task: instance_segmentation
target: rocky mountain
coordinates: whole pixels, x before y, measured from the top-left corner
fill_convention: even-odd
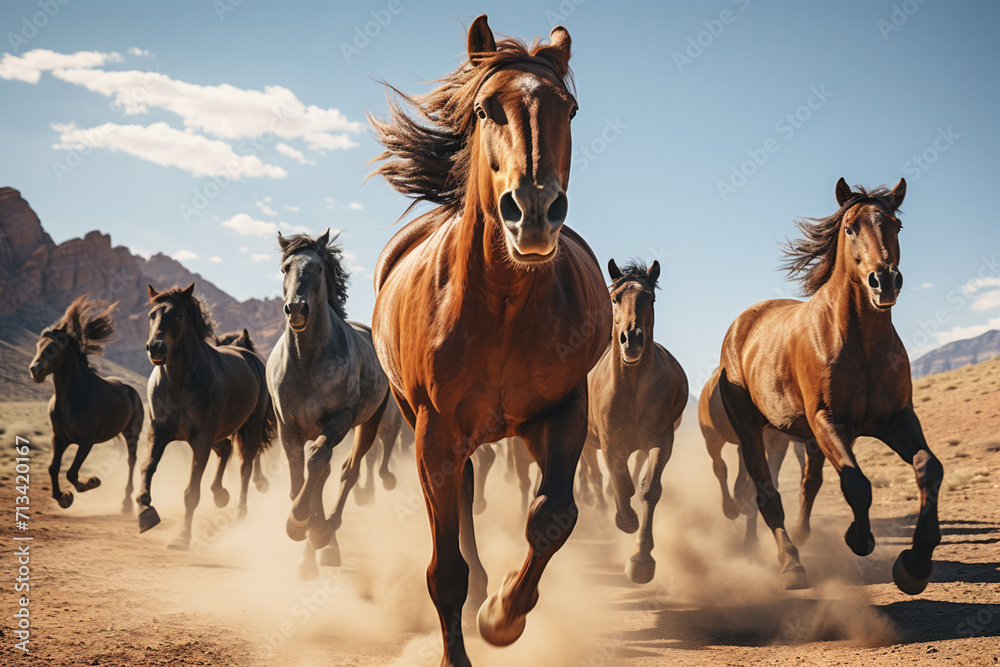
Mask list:
[[[956,369],[966,365],[979,363],[996,356],[1000,356],[1000,330],[991,330],[973,338],[952,342],[925,354],[919,358],[911,362],[911,377],[918,378],[927,375]]]
[[[148,259],[132,254],[125,246],[113,246],[109,235],[95,231],[57,245],[44,230],[37,216],[17,190],[4,186],[0,191],[0,341],[20,347],[28,338],[33,346],[36,333],[54,321],[78,295],[89,292],[93,297],[118,302],[116,340],[106,351],[107,359],[144,376],[152,369],[143,350],[148,333],[146,285],[151,283],[158,289],[195,282],[197,295],[210,305],[219,332],[248,328],[259,351],[265,358],[282,332],[284,324],[280,299],[238,301],[198,274],[191,272],[169,257],[158,253]]]

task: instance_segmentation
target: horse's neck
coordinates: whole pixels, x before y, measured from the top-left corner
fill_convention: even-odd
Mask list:
[[[186,328],[182,344],[170,346],[164,367],[166,375],[172,389],[177,392],[187,385],[189,378],[193,372],[206,366],[208,356],[212,350],[210,345],[191,328]]]
[[[847,274],[838,269],[812,299],[832,310],[836,326],[828,328],[842,338],[842,342],[846,347],[854,338],[866,355],[887,336],[892,329],[891,314],[889,310],[883,311],[876,310],[871,304],[865,286],[856,281],[848,279]]]
[[[67,349],[63,355],[63,361],[59,368],[53,375],[53,382],[57,398],[60,399],[80,391],[82,385],[96,377],[94,371],[90,369],[83,357],[73,349]]]
[[[286,330],[289,349],[293,357],[301,361],[309,362],[321,356],[331,336],[339,326],[348,326],[324,300],[317,316],[308,319],[306,328],[300,332],[296,332],[286,324]]]

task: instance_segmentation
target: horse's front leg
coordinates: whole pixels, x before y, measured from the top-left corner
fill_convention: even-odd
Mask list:
[[[602,441],[601,448],[608,469],[616,505],[616,512],[615,521],[618,528],[624,532],[630,534],[636,532],[639,526],[638,516],[632,507],[631,502],[635,489],[628,466],[629,451],[623,449],[621,442]]]
[[[223,486],[223,478],[225,470],[232,452],[232,443],[231,439],[224,439],[213,444],[212,448],[216,453],[219,459],[217,469],[210,488],[213,493],[213,498],[216,506],[222,508],[229,504],[230,496]]]
[[[810,518],[815,499],[823,483],[823,467],[826,461],[826,457],[815,441],[810,441],[804,445],[796,442],[796,451],[798,455],[799,448],[803,449],[804,464],[802,468],[800,508],[798,524],[795,530],[795,542],[801,545],[807,541],[811,534]]]
[[[314,548],[320,548],[328,542],[332,532],[322,514],[322,495],[325,482],[329,475],[329,465],[333,449],[346,435],[353,423],[354,412],[346,410],[341,410],[332,414],[324,425],[322,433],[309,447],[305,480],[294,499],[289,517],[286,523],[286,532],[294,541],[302,541],[308,536]]]
[[[290,500],[295,500],[304,484],[304,468],[305,464],[304,453],[304,442],[297,429],[291,425],[279,420],[278,425],[278,433],[288,464],[290,479]]]
[[[138,415],[138,419],[133,418],[132,422],[123,433],[126,442],[128,473],[125,490],[125,496],[122,505],[122,513],[126,514],[132,512],[132,502],[134,470],[137,459],[137,447],[142,425],[142,414],[140,405]]]
[[[661,479],[664,468],[672,453],[674,438],[673,428],[663,434],[661,441],[649,449],[645,476],[642,482],[640,498],[642,502],[643,512],[636,549],[626,564],[625,573],[633,583],[644,584],[650,582],[654,576],[656,563],[651,554],[654,545],[653,534],[653,517],[656,506],[662,495],[662,486]]]
[[[211,437],[194,436],[189,443],[192,449],[192,466],[188,485],[185,491],[184,499],[185,505],[185,514],[184,525],[180,533],[172,542],[168,544],[168,548],[178,550],[187,550],[190,545],[192,532],[193,514],[200,500],[202,478],[212,449]]]
[[[383,487],[386,491],[391,491],[396,487],[397,479],[390,469],[390,462],[397,438],[399,429],[397,428],[384,437],[380,438],[382,453],[379,471],[379,476],[382,481]],[[389,400],[395,400],[390,396]]]
[[[496,454],[494,449],[494,445],[481,445],[473,455],[474,462],[478,468],[478,474],[474,475],[475,481],[473,510],[476,515],[481,514],[486,510],[487,502],[485,497],[486,487],[486,480],[489,472],[493,466],[496,459]]]
[[[149,434],[151,444],[149,457],[142,467],[139,494],[136,500],[140,511],[138,516],[139,532],[143,533],[159,524],[160,518],[151,501],[151,481],[166,447],[172,439],[174,433],[161,424],[151,420]]]
[[[509,572],[499,588],[483,605],[478,615],[478,625],[481,636],[492,645],[503,646],[513,642],[523,633],[527,614],[537,603],[539,581],[547,563],[569,537],[577,521],[578,510],[574,500],[573,484],[577,465],[587,434],[587,386],[585,380],[550,413],[524,426],[520,434],[542,471],[541,484],[537,495],[529,510],[526,533],[529,543],[528,554],[519,572]]]
[[[61,468],[61,462],[65,451],[70,443],[68,438],[54,434],[52,438],[52,461],[49,467],[49,471],[53,498],[56,499],[60,507],[67,508],[71,506],[73,501],[73,496],[72,492],[62,492],[60,489],[59,477]]]
[[[67,478],[71,484],[75,487],[78,492],[82,493],[100,486],[101,480],[93,475],[84,482],[79,481],[79,472],[82,465],[92,449],[94,442],[78,442],[78,448],[74,458],[73,462],[67,472]]]
[[[932,571],[932,553],[941,540],[937,509],[939,491],[943,476],[943,468],[940,462],[929,450],[918,419],[912,407],[907,407],[885,426],[880,438],[914,469],[916,482],[920,492],[920,511],[913,537],[912,547],[900,553],[893,567],[893,578],[898,588],[905,593],[915,595],[923,591],[929,581]]]

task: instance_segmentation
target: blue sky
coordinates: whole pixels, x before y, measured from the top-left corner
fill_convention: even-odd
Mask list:
[[[625,3],[596,0],[465,2],[266,3],[260,0],[153,3],[38,0],[4,3],[0,12],[1,183],[21,190],[57,243],[98,228],[138,252],[166,252],[240,299],[279,294],[275,231],[339,229],[354,272],[348,311],[356,319],[369,322],[374,299],[370,270],[408,202],[380,181],[363,182],[376,152],[364,111],[386,112],[382,78],[409,92],[427,91],[428,81],[452,71],[464,53],[465,28],[484,11],[495,31],[531,39],[561,22],[571,31],[580,111],[574,123],[574,158],[568,223],[584,234],[604,264],[609,257],[659,260],[663,268],[655,336],[682,361],[694,386],[699,386],[716,363],[724,330],[741,310],[760,300],[798,294],[778,270],[778,242],[794,233],[792,218],[833,213],[836,179],[871,186],[909,180],[900,244],[906,285],[892,317],[908,348],[916,352],[1000,326],[1000,233],[992,197],[1000,154],[999,4],[939,1],[804,3],[733,0],[679,3]],[[217,175],[236,159],[238,181]]]

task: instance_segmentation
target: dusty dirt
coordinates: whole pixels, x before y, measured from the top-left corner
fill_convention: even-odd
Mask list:
[[[854,557],[841,539],[851,519],[830,467],[817,501],[812,539],[800,550],[814,588],[789,594],[780,588],[773,541],[761,525],[759,550],[743,550],[743,520],[726,521],[705,447],[689,414],[664,475],[666,490],[657,515],[657,577],[646,587],[629,584],[622,571],[634,539],[615,530],[612,518],[584,505],[576,532],[548,569],[524,636],[510,648],[496,649],[470,638],[469,651],[475,665],[760,665],[767,664],[992,665],[1000,660],[1000,364],[1000,359],[916,381],[915,401],[929,442],[946,467],[940,505],[944,541],[935,554],[935,573],[925,592],[913,598],[900,593],[891,582],[891,565],[898,551],[908,545],[919,505],[911,470],[876,440],[857,443],[860,463],[875,485],[872,515],[878,547],[867,559]],[[190,452],[184,443],[171,444],[153,484],[153,498],[164,523],[139,536],[134,516],[119,513],[125,478],[123,442],[96,446],[82,473],[99,475],[104,483],[62,511],[51,498],[47,473],[49,431],[43,402],[0,403],[0,494],[2,549],[0,564],[0,663],[35,665],[437,665],[440,658],[437,620],[425,589],[424,571],[430,556],[429,532],[410,454],[394,465],[401,484],[391,493],[377,487],[375,504],[361,507],[350,501],[340,536],[344,567],[323,568],[320,581],[301,583],[295,577],[301,548],[284,536],[288,481],[279,446],[270,451],[266,468],[272,483],[268,494],[251,493],[249,519],[236,523],[232,507],[216,509],[205,484],[191,552],[171,552],[165,546],[180,528]],[[487,512],[477,519],[478,540],[493,590],[503,575],[520,564],[525,550],[522,504],[499,459],[489,479]],[[31,654],[14,650],[13,435],[27,436],[34,447],[31,457]],[[794,516],[797,466],[790,456],[780,478],[787,515]],[[236,495],[235,466],[230,466],[226,487]],[[735,475],[735,448],[729,448],[730,476]]]

